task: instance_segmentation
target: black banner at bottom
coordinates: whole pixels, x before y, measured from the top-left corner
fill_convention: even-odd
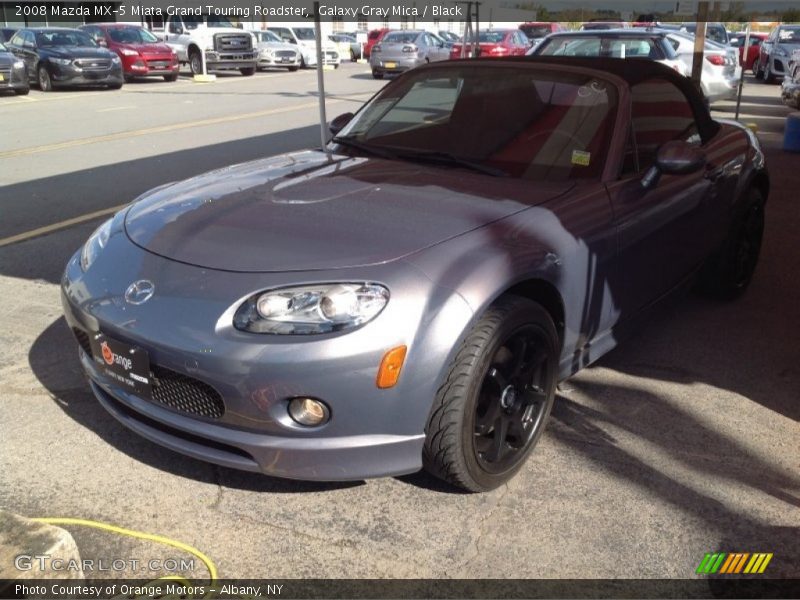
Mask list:
[[[0,599],[24,598],[61,599],[181,599],[185,600],[214,599],[249,600],[257,598],[314,599],[440,599],[463,598],[475,599],[604,598],[800,598],[800,579],[718,578],[678,579],[615,579],[611,580],[577,579],[472,580],[460,579],[434,580],[408,579],[301,579],[223,580],[210,581],[178,579],[137,580],[81,579],[0,580]]]

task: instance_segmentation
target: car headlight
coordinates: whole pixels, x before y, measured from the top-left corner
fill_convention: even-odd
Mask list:
[[[261,51],[261,56],[265,57],[266,58],[272,58],[273,54],[273,51],[268,49],[265,49]]]
[[[121,61],[119,57],[120,56],[114,55],[111,59],[112,63],[117,64],[119,64]],[[133,55],[139,55],[135,53],[134,53]]]
[[[237,329],[257,333],[300,335],[316,334],[340,331],[356,327],[372,320],[382,311],[389,299],[389,290],[381,285],[372,283],[331,283],[315,285],[283,288],[253,295],[244,302],[235,313],[233,320]]]
[[[71,59],[57,58],[50,58],[50,62],[61,65],[67,65],[71,64],[72,60]]]
[[[84,272],[88,270],[91,265],[106,245],[110,236],[112,219],[109,219],[96,229],[88,239],[82,248],[80,260],[81,267]]]
[[[131,49],[123,48],[119,50],[123,55],[128,56],[139,56],[139,52],[136,51]]]
[[[13,67],[16,69],[23,69],[25,66],[24,62],[18,60],[13,63]]]

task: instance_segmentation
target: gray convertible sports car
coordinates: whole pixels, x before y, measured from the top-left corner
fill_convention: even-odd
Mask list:
[[[168,448],[222,465],[289,478],[343,480],[402,474],[425,467],[452,484],[474,491],[493,489],[518,472],[542,433],[554,400],[556,384],[616,346],[622,330],[661,298],[699,276],[703,289],[723,298],[739,295],[751,280],[759,254],[769,182],[762,153],[753,134],[733,122],[714,122],[689,80],[652,61],[523,57],[437,63],[420,67],[391,82],[357,113],[335,118],[329,149],[298,152],[233,166],[150,191],[102,225],[68,263],[62,285],[65,315],[80,345],[80,357],[98,401],[128,428]]]

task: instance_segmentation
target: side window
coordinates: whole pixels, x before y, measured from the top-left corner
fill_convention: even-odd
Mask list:
[[[16,32],[12,37],[9,43],[21,47],[24,45],[24,32]]]
[[[682,140],[699,145],[701,141],[692,108],[682,91],[669,81],[661,79],[650,79],[631,87],[631,129],[624,160],[623,174],[630,174],[644,171],[653,165],[658,148],[665,143],[672,140]]]
[[[171,18],[169,25],[169,32],[175,34],[182,30],[182,23],[180,18]]]
[[[28,48],[36,48],[35,37],[32,31],[26,31],[24,34],[23,43],[23,47]]]

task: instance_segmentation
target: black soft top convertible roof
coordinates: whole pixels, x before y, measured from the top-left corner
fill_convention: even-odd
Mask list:
[[[610,73],[624,80],[631,86],[655,77],[669,80],[684,93],[692,108],[701,138],[705,141],[714,136],[719,128],[719,124],[712,119],[702,94],[690,79],[667,66],[652,60],[641,58],[629,59],[590,57],[533,56],[521,56],[501,59],[491,57],[470,59],[469,63],[493,64],[515,62],[530,64],[536,63],[603,71]]]

